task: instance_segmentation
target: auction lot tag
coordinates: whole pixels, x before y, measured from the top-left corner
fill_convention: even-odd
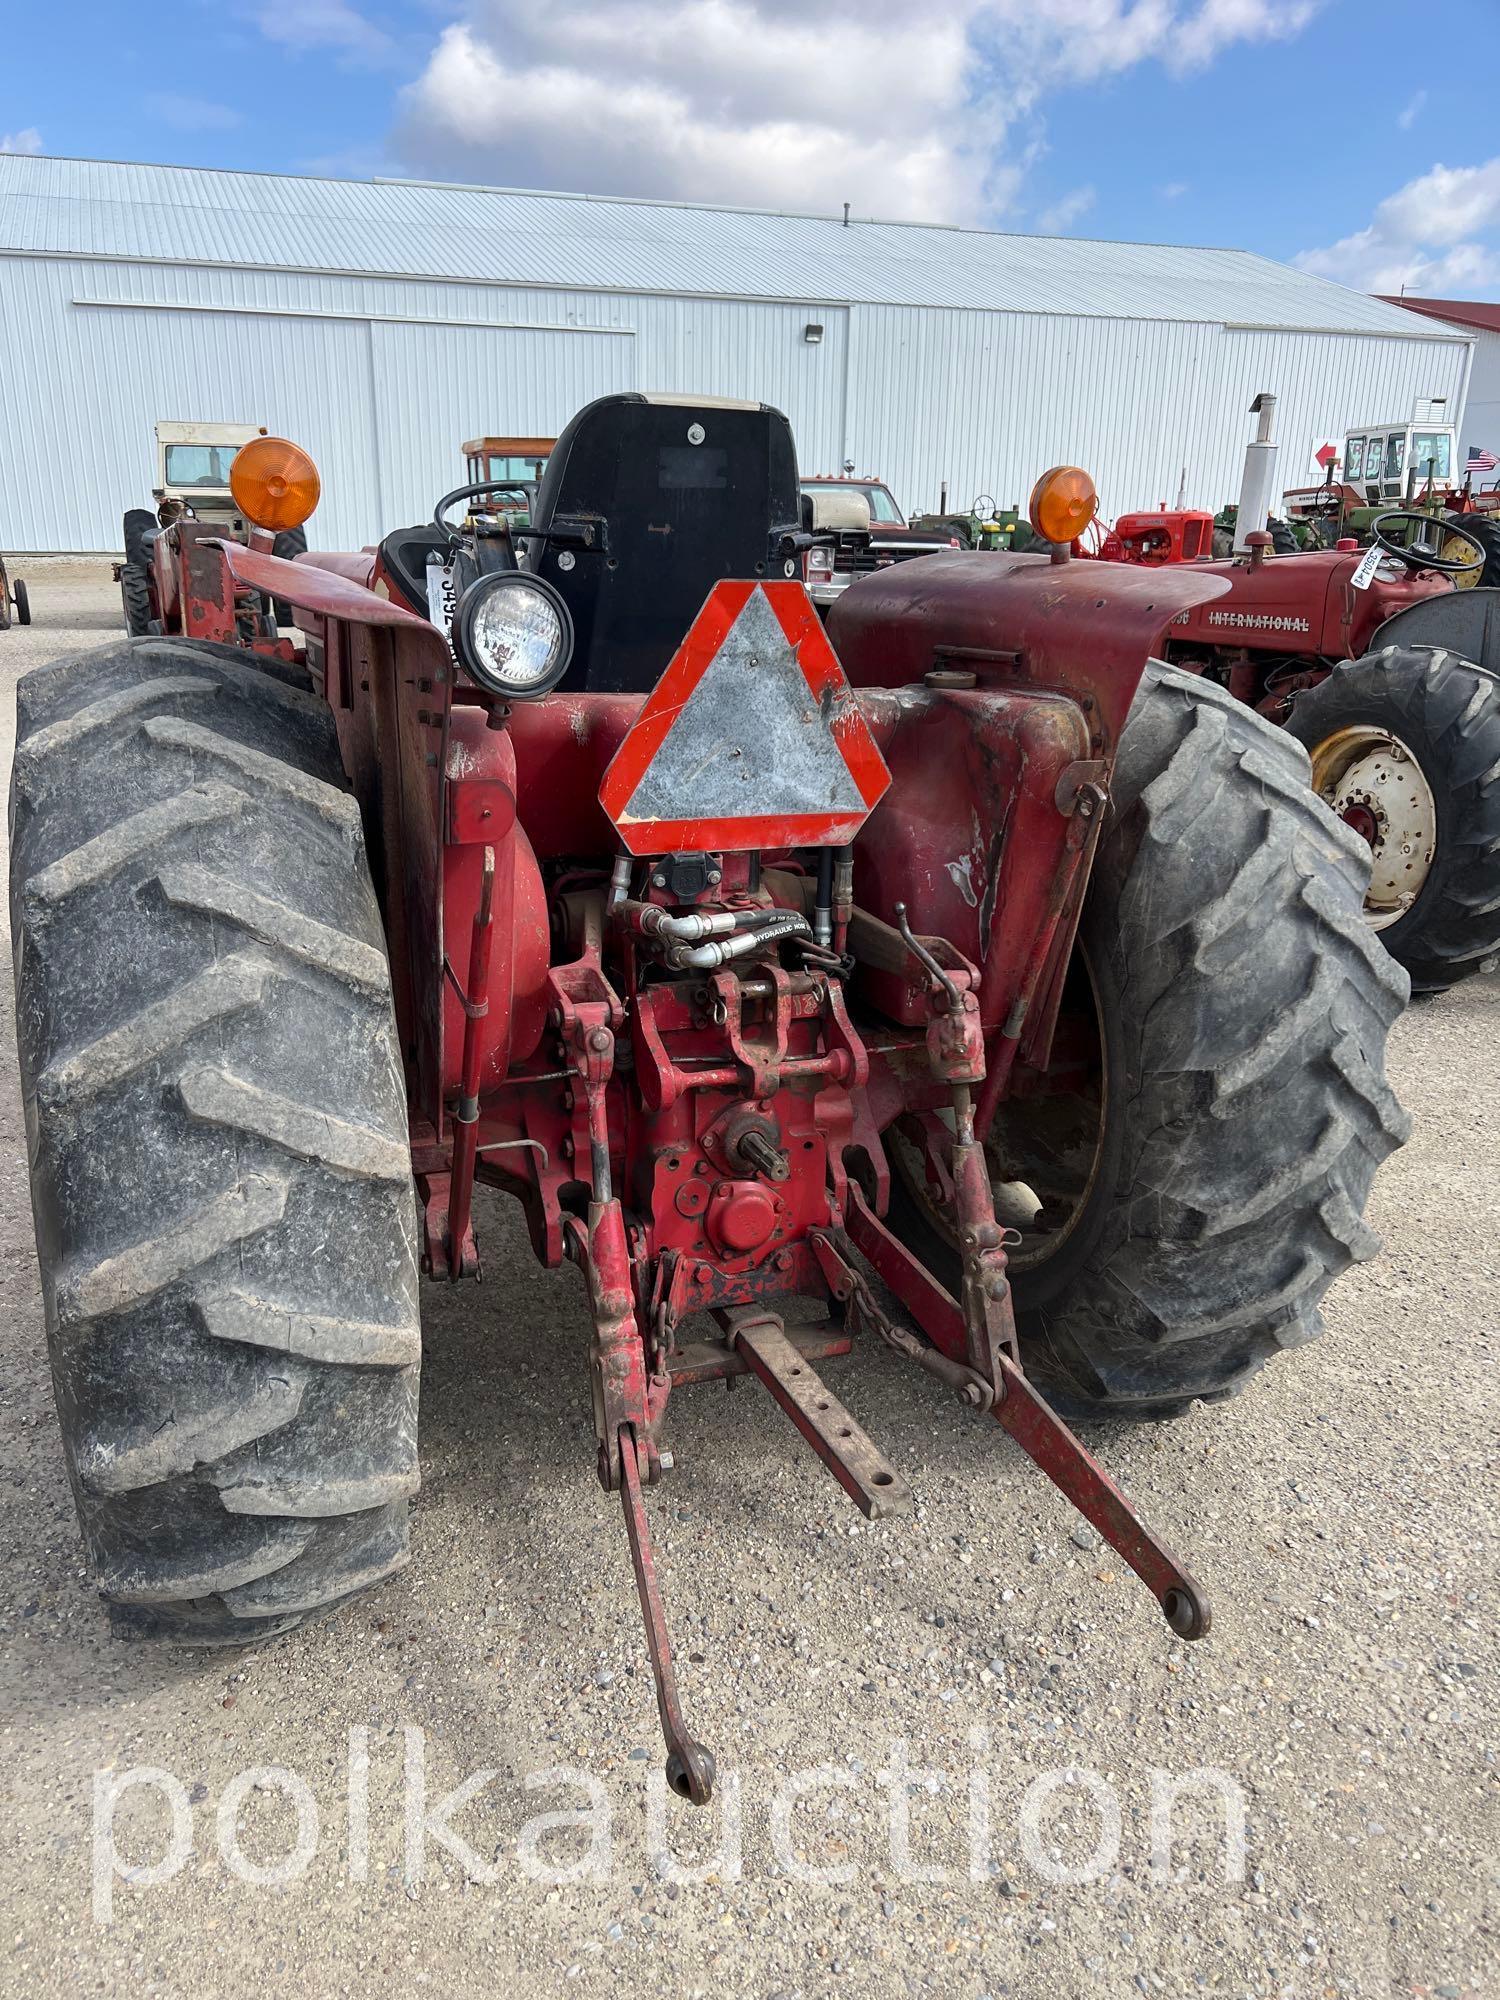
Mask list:
[[[1385,560],[1385,551],[1375,544],[1365,554],[1357,566],[1350,580],[1352,588],[1359,590],[1367,589],[1374,579],[1382,561]]]
[[[426,578],[429,620],[446,639],[452,654],[452,624],[457,594],[455,586],[453,565],[442,561],[441,557],[434,554],[429,556],[426,568]]]

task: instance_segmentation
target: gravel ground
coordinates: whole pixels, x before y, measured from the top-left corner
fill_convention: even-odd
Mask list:
[[[1159,1429],[1097,1429],[1088,1440],[1193,1567],[1215,1601],[1214,1634],[1193,1649],[1172,1641],[1143,1593],[994,1427],[958,1415],[934,1384],[876,1351],[828,1364],[829,1380],[918,1487],[916,1521],[866,1525],[758,1392],[683,1391],[673,1409],[674,1475],[651,1499],[689,1718],[739,1784],[742,1862],[722,1842],[725,1815],[648,1809],[659,1738],[621,1521],[594,1481],[578,1278],[536,1271],[512,1213],[481,1206],[484,1286],[427,1293],[422,1490],[410,1568],[367,1601],[247,1657],[153,1653],[112,1643],[83,1567],[51,1404],[13,1060],[0,1064],[0,1282],[4,1298],[0,1470],[10,1497],[0,1555],[0,1745],[10,1794],[0,1875],[0,1988],[6,1993],[255,1994],[271,1980],[312,1996],[471,1991],[773,1994],[1475,1996],[1500,1992],[1495,1916],[1494,1349],[1500,1216],[1500,980],[1487,977],[1409,1011],[1393,1037],[1390,1069],[1417,1127],[1374,1190],[1385,1253],[1334,1288],[1323,1342],[1280,1362],[1241,1400]],[[118,602],[100,565],[28,563],[36,626],[0,636],[7,761],[14,676],[116,630]],[[475,1781],[447,1822],[473,1858],[403,1836],[406,1759],[425,1766],[427,1812],[465,1778]],[[96,1867],[97,1798],[141,1765],[170,1775],[118,1797],[112,1835],[135,1881]],[[1152,1867],[1152,1789],[1204,1770],[1160,1867]],[[527,1822],[587,1807],[595,1837]],[[789,1778],[823,1765],[822,1782],[791,1808]],[[1224,1833],[1239,1799],[1245,1814],[1242,1864]],[[593,1860],[599,1879],[555,1880],[567,1862]],[[171,1781],[185,1838],[173,1855]]]

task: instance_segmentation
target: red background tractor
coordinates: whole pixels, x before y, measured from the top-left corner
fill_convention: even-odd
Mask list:
[[[1463,522],[1416,511],[1387,513],[1375,521],[1373,547],[1272,554],[1270,534],[1251,535],[1248,555],[1194,566],[1226,579],[1228,594],[1175,615],[1162,656],[1211,680],[1291,731],[1310,752],[1313,784],[1334,810],[1369,843],[1373,861],[1366,916],[1421,990],[1441,990],[1500,956],[1500,692],[1500,591],[1472,588],[1487,553]],[[1107,560],[1152,566],[1193,561],[1191,546],[1210,517],[1181,511],[1123,517],[1098,551]]]
[[[1152,566],[1195,560],[1213,555],[1214,517],[1204,511],[1160,509],[1121,515],[1107,531],[1097,552],[1099,559]]]

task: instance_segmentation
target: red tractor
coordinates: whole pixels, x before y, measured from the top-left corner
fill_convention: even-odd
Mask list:
[[[1214,554],[1214,516],[1203,511],[1158,509],[1119,516],[1112,526],[1105,531],[1096,555],[1101,559],[1152,567],[1209,557]]]
[[[1486,559],[1486,546],[1464,521],[1415,511],[1385,513],[1374,522],[1370,549],[1348,541],[1329,551],[1273,554],[1270,534],[1250,535],[1248,555],[1209,563],[1193,558],[1207,515],[1179,512],[1123,517],[1098,551],[1105,559],[1148,567],[1192,562],[1199,573],[1225,578],[1227,594],[1176,613],[1162,649],[1163,657],[1214,682],[1290,731],[1310,752],[1313,787],[1372,850],[1366,917],[1421,990],[1441,990],[1500,957],[1500,590],[1472,587]]]
[[[1070,1417],[1160,1417],[1237,1391],[1271,1355],[1313,1337],[1328,1282],[1376,1246],[1362,1214],[1375,1168],[1409,1128],[1384,1076],[1385,1039],[1408,982],[1359,921],[1369,850],[1314,797],[1292,741],[1212,682],[1153,660],[1174,624],[1229,594],[1225,577],[957,552],[874,576],[834,608],[832,647],[799,579],[805,544],[790,427],[763,406],[623,394],[581,410],[557,440],[524,527],[466,491],[364,553],[277,559],[264,545],[298,518],[310,471],[280,448],[241,452],[235,482],[251,540],[175,538],[183,635],[120,640],[33,672],[20,683],[11,815],[18,1026],[38,1247],[59,1414],[86,1547],[119,1630],[189,1645],[264,1640],[399,1569],[418,1469],[419,1275],[456,1283],[479,1270],[472,1202],[480,1182],[520,1201],[539,1262],[582,1271],[599,1482],[622,1503],[675,1790],[701,1802],[715,1773],[680,1710],[644,1500],[671,1471],[670,1402],[688,1384],[754,1376],[867,1516],[907,1511],[911,1488],[817,1372],[862,1332],[1010,1435],[1133,1568],[1181,1638],[1207,1631],[1205,1595],[1068,1427]],[[249,642],[248,619],[199,637],[192,621],[269,595],[293,606],[303,649],[294,663]]]

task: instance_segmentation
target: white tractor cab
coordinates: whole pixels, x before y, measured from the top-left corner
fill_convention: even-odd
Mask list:
[[[267,432],[260,425],[160,420],[155,426],[156,450],[156,475],[152,495],[160,510],[165,503],[173,512],[187,507],[199,518],[239,518],[230,490],[229,470],[241,445]]]
[[[1451,507],[1460,503],[1457,428],[1447,421],[1446,399],[1419,400],[1414,416],[1407,419],[1352,427],[1344,438],[1342,450],[1320,485],[1294,488],[1283,495],[1287,514],[1297,521],[1327,521],[1338,518],[1358,532],[1368,525],[1369,513],[1419,503]]]
[[[1453,425],[1407,422],[1371,425],[1349,433],[1343,445],[1343,481],[1363,495],[1366,504],[1400,503],[1431,484],[1435,491],[1449,488],[1453,481],[1457,457],[1457,432]]]

